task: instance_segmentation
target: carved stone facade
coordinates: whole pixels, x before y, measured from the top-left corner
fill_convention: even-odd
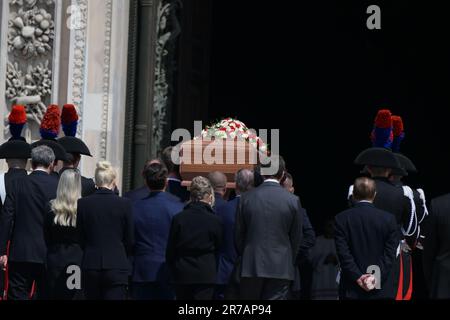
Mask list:
[[[28,122],[26,129],[26,139],[31,142],[39,139],[39,125],[48,105],[72,103],[77,107],[80,118],[77,135],[85,141],[94,156],[93,158],[82,158],[81,168],[83,175],[91,178],[94,174],[96,163],[100,160],[109,160],[119,173],[118,185],[123,191],[142,183],[139,172],[144,161],[157,155],[159,151],[169,143],[171,127],[171,114],[176,74],[176,51],[181,28],[177,17],[182,8],[180,0],[103,0],[99,1],[77,0],[7,0],[1,2],[0,49],[0,111],[6,119],[13,104],[23,104],[27,106]],[[0,144],[9,138],[6,122],[0,120]],[[123,173],[126,181],[122,187]],[[2,161],[0,169],[6,168]]]
[[[13,104],[27,105],[28,126],[25,135],[31,139],[36,138],[34,134],[42,119],[47,105],[51,102],[52,96],[54,51],[56,5],[53,0],[8,0],[8,6],[4,5],[5,13],[8,13],[7,19],[8,23],[6,35],[7,52],[5,58],[6,62],[5,91],[6,106],[9,110]],[[5,122],[4,138],[8,137],[8,128]]]
[[[27,140],[32,141],[39,139],[38,128],[47,106],[52,103],[60,105],[71,102],[77,107],[80,117],[77,135],[85,141],[91,150],[94,158],[83,158],[81,165],[83,175],[93,177],[96,162],[100,160],[108,160],[115,166],[119,174],[118,182],[120,187],[123,161],[127,60],[129,0],[105,0],[99,1],[77,0],[1,0],[0,51],[0,111],[5,119],[8,115],[12,104],[26,104],[28,112]],[[8,129],[3,121],[0,121],[0,144],[8,138]],[[2,160],[0,170],[6,166]]]

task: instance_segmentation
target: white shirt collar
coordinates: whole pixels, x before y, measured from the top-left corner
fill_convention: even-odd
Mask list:
[[[274,183],[280,184],[280,182],[278,180],[274,179],[267,179],[263,182],[265,183],[269,183],[267,182]]]
[[[170,177],[167,179],[168,181],[181,182],[181,180],[176,178],[172,178]]]
[[[363,200],[358,202],[359,203],[367,203],[372,204],[372,202],[371,201]]]

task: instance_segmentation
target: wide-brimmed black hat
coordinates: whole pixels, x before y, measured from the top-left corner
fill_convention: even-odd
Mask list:
[[[406,177],[410,171],[412,173],[417,173],[417,169],[413,162],[409,158],[402,154],[398,153],[394,153],[395,156],[399,162],[402,168],[400,169],[393,169],[392,174],[393,175],[401,176]]]
[[[65,149],[55,140],[44,139],[40,139],[42,140],[37,141],[32,144],[31,145],[31,149],[33,149],[39,146],[44,145],[50,147],[53,151],[55,155],[55,160],[66,161],[67,161],[67,157]]]
[[[31,156],[31,149],[30,145],[26,142],[24,138],[20,139],[15,139],[13,138],[8,141],[0,146],[0,159],[29,159]]]
[[[371,166],[378,167],[396,169],[396,168],[401,169],[401,166],[399,162],[392,151],[382,148],[369,148],[360,153],[354,162],[357,165]]]
[[[92,156],[89,149],[85,143],[80,139],[75,137],[70,136],[66,136],[61,138],[57,140],[60,145],[64,148],[67,153],[72,153],[89,156],[92,157]]]

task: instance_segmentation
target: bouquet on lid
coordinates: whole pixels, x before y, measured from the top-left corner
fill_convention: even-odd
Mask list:
[[[259,137],[257,135],[255,131],[251,130],[242,122],[236,119],[229,117],[218,122],[210,126],[208,126],[201,132],[201,137],[197,137],[193,140],[206,139],[229,139],[234,140],[241,139],[246,141],[254,147],[262,152],[268,151],[268,145]]]

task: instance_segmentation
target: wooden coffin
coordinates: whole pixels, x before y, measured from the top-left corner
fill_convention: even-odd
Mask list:
[[[243,141],[225,140],[216,140],[212,141],[198,140],[191,140],[181,145],[180,154],[180,171],[182,179],[182,185],[190,187],[192,179],[200,175],[206,177],[209,173],[217,171],[223,172],[227,177],[228,182],[227,189],[235,189],[235,173],[242,169],[248,169],[253,170],[257,162],[258,157],[255,148],[247,142]]]

